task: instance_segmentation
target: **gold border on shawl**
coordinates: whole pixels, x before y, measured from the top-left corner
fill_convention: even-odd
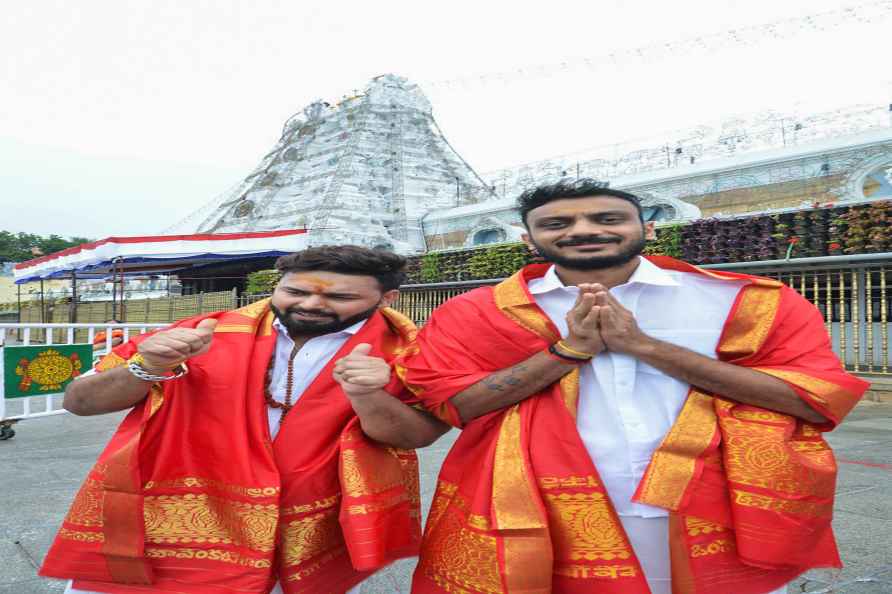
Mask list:
[[[145,554],[147,558],[158,559],[190,559],[217,561],[247,567],[267,569],[272,567],[272,561],[268,558],[257,559],[245,555],[237,551],[217,549],[206,549],[184,548],[170,549],[146,547]]]
[[[146,525],[141,488],[132,470],[136,464],[140,439],[150,418],[160,409],[164,401],[163,389],[155,383],[150,389],[146,411],[137,431],[121,449],[111,455],[105,465],[102,516],[104,535],[102,550],[109,572],[116,582],[151,584],[151,569],[143,556]]]
[[[828,518],[832,516],[832,509],[833,505],[831,501],[816,501],[778,498],[769,495],[736,489],[731,489],[731,496],[734,503],[742,507],[750,507],[785,514],[794,514],[804,516]]]
[[[267,298],[238,309],[225,312],[217,319],[218,323],[214,329],[214,333],[254,334],[261,336],[269,336],[272,332],[272,323],[275,317],[269,306],[271,299]]]
[[[737,306],[728,320],[717,349],[720,360],[731,361],[751,356],[762,347],[775,321],[781,297],[781,285],[772,281],[757,281],[742,288]]]
[[[518,405],[514,405],[505,412],[497,440],[493,473],[493,511],[497,529],[521,529],[540,528],[546,525],[533,499],[532,484],[528,475],[522,450],[521,437],[521,419]]]
[[[255,332],[260,336],[269,336],[272,332],[272,324],[275,317],[269,306],[272,298],[266,298],[238,309],[227,312],[220,319],[214,332],[249,333]],[[244,317],[248,319],[247,323],[243,322]]]
[[[122,366],[126,364],[126,360],[114,352],[111,352],[101,358],[96,367],[97,372],[101,372],[118,367]]]
[[[161,481],[149,481],[144,484],[143,491],[150,491],[156,489],[201,489],[208,488],[241,496],[254,498],[269,497],[276,497],[280,491],[279,486],[251,487],[226,483],[218,480],[200,477],[180,477]]]
[[[521,270],[495,286],[493,290],[495,303],[499,310],[507,317],[522,327],[550,342],[556,342],[560,337],[554,330],[549,318],[532,302],[524,288]]]
[[[585,560],[589,561],[606,560],[629,560],[633,555],[618,517],[613,512],[607,495],[603,492],[549,493],[544,494],[546,506],[549,512],[551,536],[554,542],[554,549],[559,552],[558,558],[560,562]]]
[[[265,313],[270,312],[269,307],[272,298],[266,298],[230,312],[237,314],[253,319],[258,319]]]
[[[562,377],[559,382],[560,391],[562,399],[575,423],[577,419],[580,371],[578,367]]]
[[[675,511],[681,506],[690,481],[694,478],[698,459],[712,442],[718,429],[717,419],[713,406],[713,398],[701,392],[692,389],[675,423],[654,454],[640,485],[637,501]]]
[[[311,503],[293,505],[281,508],[280,513],[280,518],[291,515],[305,514],[329,509],[337,505],[341,500],[342,496],[339,492],[338,494],[315,500]]]
[[[367,446],[360,448],[342,448],[340,454],[340,475],[343,493],[348,496],[356,498],[381,493],[395,487],[406,485],[407,475],[412,473],[411,467],[408,471],[401,462],[396,449],[387,447],[383,452],[378,446]]]
[[[60,538],[82,542],[94,543],[98,542],[101,543],[105,540],[103,532],[80,531],[67,529],[64,526],[60,529],[58,534]]]
[[[255,326],[251,324],[218,324],[214,329],[214,333],[253,333]]]
[[[145,534],[146,542],[157,544],[217,543],[243,546],[259,552],[270,552],[274,549],[279,510],[276,504],[247,503],[209,495],[188,493],[183,495],[168,495],[146,496],[144,500]]]
[[[500,539],[504,556],[504,576],[507,593],[522,592],[529,594],[551,592],[552,555],[545,519],[534,501],[534,485],[527,472],[521,440],[521,418],[518,404],[505,412],[497,440],[493,476],[493,510],[496,530],[513,530],[522,531],[515,534],[506,534]]]
[[[458,485],[440,480],[432,502],[418,565],[418,572],[447,592],[471,594],[505,594],[500,576],[498,542],[494,535],[486,533],[492,529],[488,521],[481,516],[470,513],[469,503],[458,491]]]
[[[343,536],[338,521],[338,510],[333,508],[313,515],[285,522],[279,527],[281,547],[279,554],[280,561],[284,567],[291,567],[300,565],[313,558],[326,552],[342,552],[344,548]],[[299,580],[303,576],[295,578],[288,578]]]
[[[151,571],[143,556],[144,542],[143,535],[145,529],[141,496],[131,471],[134,465],[133,459],[138,455],[138,444],[147,419],[144,419],[138,433],[134,436],[119,450],[112,455],[107,462],[108,471],[105,476],[102,508],[103,538],[101,552],[104,556],[107,568],[114,581],[122,583],[152,584]],[[147,417],[153,416],[159,406],[152,399]]]
[[[796,385],[809,393],[816,402],[824,406],[835,414],[842,416],[857,402],[858,398],[853,394],[839,385],[804,373],[764,367],[754,367],[754,369]]]
[[[103,527],[103,490],[102,481],[88,477],[84,482],[76,495],[64,520],[67,524],[90,527]]]
[[[413,342],[417,334],[417,327],[413,321],[408,317],[400,312],[390,307],[384,307],[379,310],[383,316],[393,328],[397,330],[401,338],[407,342]],[[397,352],[393,355],[399,355],[401,352]]]

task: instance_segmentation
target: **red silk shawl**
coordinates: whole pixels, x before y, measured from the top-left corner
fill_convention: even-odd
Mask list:
[[[202,318],[218,319],[210,351],[189,361],[190,373],[181,379],[154,386],[147,398],[127,415],[79,491],[43,564],[40,575],[75,579],[76,588],[124,594],[164,591],[203,594],[263,593],[279,579],[286,593],[328,594],[346,590],[394,559],[417,554],[420,531],[417,460],[413,452],[386,447],[365,437],[350,404],[332,377],[332,365],[360,342],[372,343],[372,354],[390,361],[414,339],[414,324],[389,308],[378,312],[332,358],[286,416],[275,440],[271,442],[263,391],[267,369],[277,341],[267,300],[234,311],[220,312],[179,322],[178,327],[195,327]],[[120,365],[134,353],[144,334],[117,348],[98,365],[101,370]],[[406,396],[395,376],[387,391]]]
[[[833,353],[819,312],[796,292],[775,281],[746,275],[705,271],[668,257],[649,258],[661,268],[749,282],[740,292],[729,315],[717,348],[718,359],[766,372],[789,383],[801,398],[832,421],[825,427],[814,427],[785,415],[738,403],[692,388],[676,422],[655,453],[635,496],[637,501],[669,509],[673,590],[676,594],[726,592],[754,594],[775,589],[811,567],[840,565],[830,524],[836,473],[834,458],[820,431],[836,425],[858,401],[867,384],[845,373]],[[413,590],[415,594],[454,592],[504,594],[648,593],[647,583],[597,472],[579,436],[575,422],[579,374],[574,370],[549,388],[513,406],[469,421],[444,463],[425,533]],[[558,331],[530,296],[526,282],[544,274],[548,265],[530,265],[499,285],[470,291],[439,307],[419,334],[416,345],[397,363],[398,372],[429,409],[445,421],[463,426],[450,398],[493,372],[519,363],[558,339]]]

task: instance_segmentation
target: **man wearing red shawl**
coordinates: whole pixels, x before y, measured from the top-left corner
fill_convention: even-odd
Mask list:
[[[710,272],[667,257],[640,257],[646,238],[653,237],[653,223],[645,223],[637,197],[582,180],[529,190],[518,199],[528,245],[551,263],[529,265],[504,282],[458,296],[435,311],[396,371],[434,414],[463,430],[442,467],[413,582],[413,594],[456,592],[468,594],[670,594],[761,594],[777,591],[808,568],[841,566],[830,524],[837,466],[821,433],[837,425],[865,391],[867,384],[845,373],[832,351],[819,311],[794,291],[775,281],[741,274]]]
[[[388,307],[397,297],[405,259],[389,252],[350,246],[312,248],[277,261],[282,277],[271,298],[240,309],[186,319],[163,331],[138,337],[118,347],[98,364],[97,373],[69,385],[64,407],[78,415],[99,414],[132,408],[80,489],[43,564],[40,575],[73,579],[69,592],[226,594],[245,593],[328,594],[358,591],[358,583],[395,559],[417,554],[420,532],[417,458],[411,448],[428,444],[443,432],[441,422],[399,401],[408,395],[391,373],[390,362],[412,342],[416,330],[409,320]]]

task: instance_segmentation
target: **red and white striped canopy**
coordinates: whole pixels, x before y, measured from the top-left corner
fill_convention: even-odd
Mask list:
[[[51,278],[69,278],[74,274],[79,278],[97,278],[122,271],[127,275],[168,273],[200,264],[210,264],[230,260],[280,256],[304,249],[307,245],[307,235],[305,229],[262,232],[132,237],[111,237],[98,241],[84,244],[17,264],[13,270],[16,284]]]

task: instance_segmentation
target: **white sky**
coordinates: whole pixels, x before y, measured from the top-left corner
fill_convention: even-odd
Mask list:
[[[558,74],[445,85],[423,83],[604,55],[617,51],[856,5],[852,2],[825,0],[677,0],[670,2],[627,0],[521,2],[367,2],[307,3],[262,0],[30,1],[4,4],[0,44],[0,230],[97,237],[156,233],[197,209],[245,177],[278,139],[283,121],[315,98],[336,101],[380,73],[393,72],[419,83],[434,105],[434,114],[451,144],[480,172],[768,108],[814,110],[865,102],[892,103],[888,55],[889,18],[716,52],[633,61]]]

